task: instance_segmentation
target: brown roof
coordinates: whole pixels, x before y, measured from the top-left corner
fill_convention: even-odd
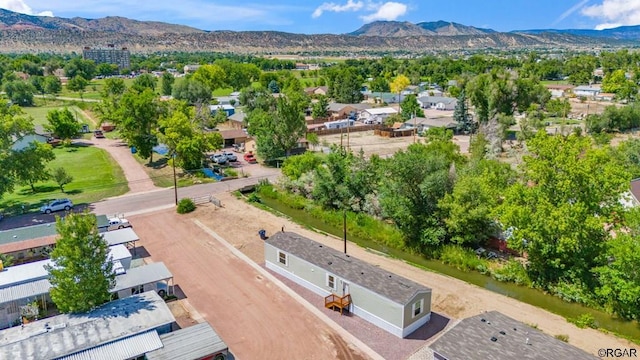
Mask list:
[[[44,246],[55,244],[57,239],[58,235],[52,235],[54,236],[49,236],[33,239],[15,242],[0,245],[0,253],[11,253],[19,251],[27,250],[39,247]]]
[[[220,133],[224,140],[233,139],[246,138],[249,136],[241,129],[233,129],[231,130],[221,130]]]

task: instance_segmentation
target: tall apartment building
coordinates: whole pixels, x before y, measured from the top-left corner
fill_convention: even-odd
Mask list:
[[[119,69],[126,69],[130,68],[130,54],[129,50],[125,46],[121,49],[116,49],[113,44],[109,44],[106,48],[101,49],[86,47],[83,50],[83,58],[86,60],[93,60],[97,64],[105,63],[118,65]]]

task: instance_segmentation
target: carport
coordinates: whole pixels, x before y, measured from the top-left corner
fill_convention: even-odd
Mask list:
[[[107,242],[109,246],[114,246],[118,245],[123,244],[129,249],[133,249],[133,253],[135,254],[136,246],[136,242],[140,240],[138,236],[133,229],[129,227],[130,228],[125,228],[106,232],[102,233],[103,237]]]
[[[116,285],[110,292],[118,294],[119,298],[123,298],[131,295],[131,290],[144,292],[149,290],[149,285],[153,285],[152,287],[157,290],[157,283],[162,282],[166,285],[166,295],[173,295],[173,276],[163,262],[158,262],[132,268],[126,270],[126,273],[116,276]]]

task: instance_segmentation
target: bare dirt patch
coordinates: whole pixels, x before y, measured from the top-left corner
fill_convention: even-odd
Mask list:
[[[269,280],[262,277],[260,273],[232,253],[215,239],[198,227],[192,220],[202,215],[210,218],[212,214],[200,210],[189,216],[181,216],[170,210],[130,217],[131,221],[141,239],[140,243],[149,253],[153,261],[163,261],[174,275],[174,283],[180,286],[189,302],[216,330],[237,358],[244,359],[365,359],[365,356],[344,341],[337,332],[329,327]],[[214,229],[227,239],[232,239],[257,238],[257,232],[251,231],[255,223],[250,225],[235,221],[236,228],[226,232],[218,228]],[[220,217],[219,223],[234,221]]]
[[[432,288],[433,292],[432,310],[450,317],[460,319],[476,315],[486,311],[496,310],[525,323],[536,324],[540,330],[551,335],[563,334],[569,335],[569,343],[595,355],[600,348],[633,348],[638,347],[626,340],[591,329],[581,329],[568,322],[564,318],[541,309],[469,284],[457,279],[427,271],[420,270],[402,261],[381,256],[349,243],[348,252],[354,256],[363,260]],[[268,235],[280,230],[283,225],[287,231],[293,231],[342,251],[342,240],[314,232],[290,221],[254,207],[228,193],[219,196],[225,208],[215,209],[208,207],[201,207],[192,215],[222,235],[237,248],[259,263],[263,263],[264,252],[262,242],[256,233],[261,229],[266,229]]]

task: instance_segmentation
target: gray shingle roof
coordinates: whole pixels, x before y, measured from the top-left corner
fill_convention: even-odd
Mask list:
[[[45,224],[42,224],[18,228],[8,230],[0,231],[0,244],[5,244],[27,240],[55,235],[57,234],[56,227],[56,223],[49,223]]]
[[[427,287],[373,265],[340,252],[292,232],[278,232],[265,241],[277,248],[328,271],[354,284],[361,286],[401,305],[406,305],[418,292],[432,292]]]
[[[527,360],[538,359],[598,359],[598,358],[553,337],[545,334],[527,325],[496,311],[492,311],[462,320],[433,343],[430,347],[434,351],[449,360],[502,360],[523,359]]]

